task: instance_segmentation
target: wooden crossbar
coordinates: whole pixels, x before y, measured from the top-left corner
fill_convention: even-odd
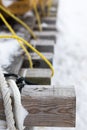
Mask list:
[[[46,63],[38,56],[34,53],[31,54],[30,52],[32,58],[33,64],[33,68],[48,68],[50,67],[46,64],[48,63]],[[53,63],[53,53],[41,53],[51,62],[49,63]],[[27,57],[25,57],[22,65],[22,68],[29,68],[29,62]]]
[[[54,31],[49,32],[51,31],[48,32],[46,31],[41,32],[35,31],[34,32],[39,39],[43,39],[47,40],[45,39],[50,40],[54,40],[56,43],[56,32]]]
[[[43,86],[39,85],[41,86],[25,86],[25,87],[22,92],[22,102],[24,107],[29,111],[29,115],[27,117],[25,121],[25,126],[46,126],[65,127],[74,127],[75,125],[75,119],[76,105],[75,92],[73,87],[69,88],[64,88],[56,86]]]
[[[42,26],[43,31],[57,31],[57,28],[55,24],[46,24],[45,22],[46,26]],[[34,28],[34,30],[38,30],[38,25],[36,24]]]
[[[54,40],[42,40],[38,39],[37,41],[35,40],[31,40],[31,43],[33,46],[34,47],[39,51],[42,53],[43,52],[49,52],[47,53],[51,52],[54,53],[54,47],[55,43]],[[29,51],[30,53],[30,50]]]
[[[45,17],[40,20],[43,22],[45,22],[51,24],[56,24],[56,19],[58,18],[54,17]]]
[[[19,75],[20,73],[20,76],[26,77],[26,79],[35,84],[40,85],[50,85],[51,83],[51,73],[52,73],[50,69],[36,69],[38,68],[32,69],[27,69],[29,68],[25,69],[21,69]]]
[[[56,86],[57,87],[53,86],[35,85],[36,86],[25,86],[22,91],[22,103],[25,108],[29,113],[25,120],[25,126],[29,127],[32,126],[52,126],[59,127],[75,127],[75,123],[76,103],[75,92],[73,87],[69,88],[64,88]],[[3,104],[2,99],[0,94],[0,120],[5,120],[5,117]]]

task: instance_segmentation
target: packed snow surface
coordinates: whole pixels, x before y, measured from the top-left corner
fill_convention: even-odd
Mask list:
[[[76,117],[76,127],[74,128],[49,128],[43,127],[39,128],[35,128],[35,130],[87,130],[87,115],[86,117],[87,109],[87,0],[59,0],[58,22],[57,24],[59,32],[58,33],[58,41],[55,48],[55,59],[54,63],[55,71],[55,75],[52,83],[58,86],[67,86],[65,87],[75,86],[77,100]]]

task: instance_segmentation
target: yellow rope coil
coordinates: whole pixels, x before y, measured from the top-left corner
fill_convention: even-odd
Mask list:
[[[11,35],[6,35],[2,36],[1,34],[0,38],[7,38],[5,39],[10,38],[16,39],[20,41],[21,41],[28,47],[33,51],[36,53],[45,61],[52,71],[52,77],[54,74],[54,69],[52,65],[46,57],[37,50],[29,43],[25,40],[24,39],[14,35],[9,36]]]
[[[23,43],[18,40],[18,41],[20,44],[20,45],[25,52],[28,58],[30,64],[30,68],[32,68],[33,65],[31,57],[25,46],[24,47]],[[6,26],[13,35],[17,36],[13,29],[12,28],[6,20],[2,14],[0,14],[0,17]]]
[[[0,36],[0,38],[12,38],[17,40],[20,44],[20,45],[25,52],[28,58],[30,65],[31,69],[33,64],[31,58],[31,57],[25,46],[22,44],[24,44],[28,47],[30,48],[40,56],[48,65],[52,71],[52,77],[54,74],[54,69],[52,65],[49,61],[49,59],[48,61],[44,55],[43,55],[30,44],[25,40],[24,39],[17,36],[15,32],[10,25],[6,20],[2,14],[0,14],[0,17],[6,26],[12,34],[11,36],[8,35],[4,36]],[[23,26],[30,32],[32,36],[36,39],[36,37],[33,32],[23,21],[18,18],[13,14],[9,11],[4,8],[4,7],[0,5],[0,9],[5,12],[5,13],[11,17]],[[40,30],[42,30],[41,25],[40,16],[39,18],[39,13],[38,13],[36,5],[34,3],[34,8],[38,22]]]
[[[42,31],[41,22],[40,16],[38,12],[36,4],[34,2],[34,9],[38,23],[39,30]]]
[[[26,13],[28,11],[32,10],[34,6],[34,2],[37,6],[38,3],[38,0],[9,0],[12,1],[12,3],[6,7],[5,6],[2,1],[3,0],[0,0],[0,5],[4,6],[4,7],[12,13],[16,15],[22,15]],[[6,0],[4,0],[4,1],[5,1]],[[8,0],[7,0],[7,1],[8,1]]]
[[[28,31],[33,37],[35,40],[37,38],[34,33],[28,25],[26,24],[20,19],[13,14],[2,6],[0,4],[0,9],[5,12],[5,13],[11,17],[16,21],[22,25],[22,26],[28,30]]]

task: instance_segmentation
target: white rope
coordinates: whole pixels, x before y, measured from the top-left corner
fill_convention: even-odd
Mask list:
[[[12,108],[11,103],[12,102],[10,96],[10,92],[6,81],[2,71],[0,67],[0,89],[3,99],[4,106],[6,118],[7,126],[9,129],[10,130],[16,130],[15,125],[13,124],[15,124],[13,116]]]
[[[23,124],[24,120],[28,113],[22,106],[21,101],[21,96],[17,86],[15,82],[16,81],[10,80],[8,80],[8,85],[7,83],[4,76],[2,71],[0,67],[0,89],[3,99],[5,112],[6,118],[7,126],[9,130],[15,130],[19,129],[17,130],[23,130],[24,128]],[[13,96],[14,103],[14,107],[12,110],[11,102],[12,104],[11,95]],[[15,117],[15,122],[14,120]],[[15,126],[16,123],[16,127]],[[16,128],[17,127],[17,129]]]
[[[14,101],[14,113],[16,124],[18,130],[23,130],[24,128],[23,124],[24,120],[28,113],[22,106],[21,101],[21,96],[18,88],[15,82],[16,81],[9,79],[11,80],[8,80],[9,85],[12,92],[12,94]],[[24,112],[24,116],[23,114]]]

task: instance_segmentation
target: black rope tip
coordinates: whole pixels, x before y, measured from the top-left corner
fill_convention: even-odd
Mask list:
[[[19,76],[19,75],[11,73],[4,73],[4,75],[6,78],[15,79],[15,81],[18,87],[20,92],[21,92],[25,85],[39,85],[35,83],[33,83],[31,82],[24,77]]]

